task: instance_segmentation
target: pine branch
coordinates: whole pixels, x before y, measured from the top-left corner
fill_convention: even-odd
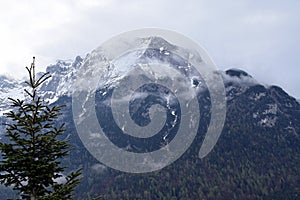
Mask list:
[[[54,180],[62,175],[58,175],[68,167],[61,166],[61,159],[70,154],[70,145],[68,140],[61,141],[56,138],[64,133],[64,122],[59,126],[55,123],[61,113],[62,106],[48,106],[38,94],[38,87],[51,77],[48,73],[43,74],[36,82],[35,77],[35,57],[30,68],[26,67],[29,77],[29,81],[25,81],[32,90],[31,92],[25,88],[26,99],[22,100],[10,98],[12,110],[4,115],[11,121],[7,125],[5,137],[10,141],[7,143],[0,142],[0,150],[3,158],[0,162],[0,182],[8,186],[12,186],[14,190],[18,190],[23,198],[28,199],[42,199],[49,197],[49,199],[70,199],[72,196],[72,192],[80,180],[78,177],[82,172],[78,171],[67,176],[67,182],[63,184],[56,184]]]

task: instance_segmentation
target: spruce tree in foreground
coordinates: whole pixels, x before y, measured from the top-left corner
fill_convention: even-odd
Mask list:
[[[57,182],[58,178],[62,178],[62,174],[66,167],[61,166],[61,159],[69,154],[70,150],[70,146],[69,141],[62,141],[57,138],[64,133],[64,124],[56,126],[58,117],[61,113],[61,106],[49,106],[43,100],[39,94],[38,89],[50,76],[47,72],[36,80],[35,73],[35,59],[34,57],[30,68],[26,67],[29,74],[29,81],[26,82],[29,87],[24,90],[26,95],[24,100],[9,98],[13,110],[5,114],[9,122],[7,125],[5,136],[9,142],[0,142],[0,150],[2,154],[2,160],[0,160],[0,182],[20,192],[22,199],[38,200],[42,199],[61,200],[71,199],[73,190],[79,183],[80,170],[70,173],[62,183]]]

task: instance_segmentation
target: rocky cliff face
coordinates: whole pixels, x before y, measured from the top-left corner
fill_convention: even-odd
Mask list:
[[[173,198],[180,199],[195,199],[199,198],[208,199],[253,199],[257,198],[276,199],[296,199],[300,194],[300,144],[300,106],[299,101],[289,95],[281,88],[277,86],[266,86],[261,84],[246,72],[239,69],[231,69],[219,72],[223,79],[226,91],[227,115],[223,132],[215,148],[205,159],[201,160],[196,156],[209,123],[210,111],[210,96],[204,86],[199,92],[199,97],[201,114],[200,125],[196,139],[190,149],[175,163],[159,172],[149,175],[139,176],[127,174],[108,169],[95,160],[84,147],[76,132],[72,116],[72,91],[78,70],[82,70],[88,65],[102,58],[96,57],[91,53],[89,58],[83,59],[79,56],[72,60],[59,60],[56,64],[48,66],[46,71],[53,76],[42,85],[40,92],[46,102],[53,104],[66,104],[59,122],[66,122],[67,131],[62,139],[70,139],[74,147],[70,157],[63,161],[73,168],[84,167],[84,178],[76,194],[78,199],[85,199],[89,195],[104,194],[105,199],[132,199],[136,198],[153,199]],[[5,121],[3,113],[10,110],[8,97],[17,98],[23,98],[24,81],[19,81],[0,75],[0,123]],[[126,61],[128,64],[136,59],[144,60],[149,59],[165,60],[169,54],[166,49],[175,47],[159,39],[147,41],[148,49]],[[147,124],[150,118],[142,111],[149,111],[149,105],[160,101],[156,99],[142,101],[138,98],[131,101],[133,111],[132,115],[140,125]],[[123,137],[110,137],[115,143],[130,151],[150,151],[159,148],[159,146],[152,146],[148,149],[143,149],[143,143],[138,142],[131,147]],[[106,68],[107,73],[100,77],[99,83],[106,86],[119,77],[113,68]],[[100,90],[96,92],[96,101],[103,101],[109,93],[111,88]],[[169,117],[175,128],[180,121],[170,109]],[[107,118],[104,111],[107,107],[95,106],[100,118]],[[173,138],[172,133],[170,136],[164,135],[155,142],[166,143]],[[190,87],[200,87],[201,80],[194,79]],[[185,64],[179,59],[170,60],[177,65]],[[146,107],[144,109],[134,108],[134,102]],[[152,47],[156,48],[158,44],[162,45],[161,49],[155,51]],[[1,134],[4,134],[5,127],[0,125]],[[178,105],[174,104],[169,106],[177,110]],[[106,120],[105,124],[109,127],[111,120]],[[158,88],[157,92],[164,92],[163,88]]]

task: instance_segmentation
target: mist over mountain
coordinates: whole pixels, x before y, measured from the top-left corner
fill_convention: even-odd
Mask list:
[[[97,161],[84,147],[77,133],[72,116],[72,94],[75,79],[79,70],[104,58],[94,57],[92,52],[84,59],[79,56],[72,60],[60,60],[55,64],[49,65],[46,70],[53,76],[43,84],[39,92],[43,96],[45,101],[51,104],[66,104],[59,122],[66,122],[66,132],[62,139],[69,139],[74,147],[69,157],[62,161],[70,166],[70,170],[82,167],[84,177],[76,192],[76,199],[86,199],[97,196],[102,195],[103,199],[261,199],[295,199],[300,198],[300,103],[278,86],[268,86],[261,84],[246,72],[240,69],[230,69],[226,71],[219,71],[224,82],[226,92],[227,112],[225,126],[217,144],[209,155],[203,159],[198,159],[198,152],[206,132],[210,119],[210,96],[208,90],[200,84],[201,80],[194,79],[191,87],[199,87],[198,99],[200,103],[200,126],[196,137],[192,145],[181,158],[169,166],[159,171],[141,175],[124,173],[106,167]],[[24,80],[18,81],[0,75],[0,122],[6,121],[3,113],[10,111],[8,97],[17,98],[24,98]],[[147,43],[148,49],[137,56],[141,60],[150,59],[165,60],[169,49],[176,48],[165,41],[154,38]],[[151,150],[159,147],[154,146],[149,149],[143,149],[143,143],[138,143],[130,146],[128,139],[115,137],[115,143],[121,147],[135,152]],[[116,74],[113,68],[108,68],[106,74],[99,78],[99,84],[112,87],[112,77],[115,81],[120,74]],[[111,127],[109,115],[105,115],[108,108],[103,104],[99,103],[96,109],[99,119],[104,119],[106,127]],[[102,90],[97,90],[95,95],[97,102],[103,102],[111,93],[111,87],[106,87]],[[0,197],[6,197],[10,195],[7,189],[0,189]],[[152,49],[158,45],[165,46],[159,52]],[[182,65],[181,60],[170,60],[177,65]],[[0,138],[5,130],[5,126],[0,126]],[[169,141],[158,138],[155,142],[162,143]],[[140,119],[141,113],[134,115]],[[174,116],[170,115],[170,120],[175,120]],[[172,131],[168,139],[172,140]],[[135,112],[143,112],[137,108]]]

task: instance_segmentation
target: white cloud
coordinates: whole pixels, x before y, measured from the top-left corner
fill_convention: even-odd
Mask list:
[[[58,59],[67,59],[74,58],[78,55],[84,55],[101,44],[105,40],[118,33],[142,27],[158,27],[175,30],[188,36],[204,46],[220,68],[225,69],[232,67],[242,68],[259,80],[271,84],[277,83],[285,88],[289,92],[297,97],[300,96],[299,87],[300,59],[299,55],[300,49],[299,43],[300,27],[300,1],[290,0],[283,2],[278,0],[264,1],[243,0],[239,1],[229,0],[224,1],[206,0],[179,1],[175,0],[162,1],[158,0],[147,1],[135,0],[124,1],[120,0],[92,0],[62,1],[54,0],[36,1],[32,0],[22,1],[0,1],[0,73],[8,73],[18,77],[26,75],[24,67],[30,64],[32,55],[37,57],[37,65],[44,67]]]

